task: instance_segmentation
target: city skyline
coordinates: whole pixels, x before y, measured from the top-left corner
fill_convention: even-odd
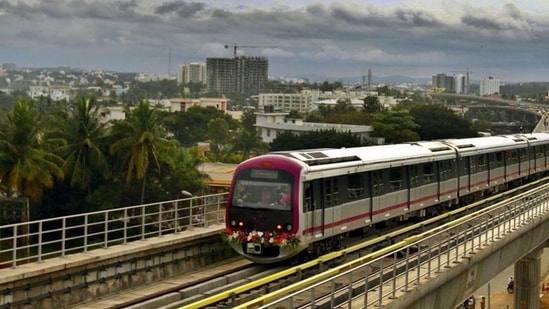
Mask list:
[[[535,1],[440,1],[428,0],[406,1],[381,0],[369,1],[337,1],[316,0],[286,1],[214,1],[99,0],[95,1],[73,0],[34,1],[28,0],[6,0],[0,3],[0,40],[3,46],[0,50],[0,63],[14,62],[18,67],[43,67],[66,66],[85,69],[98,69],[128,72],[175,73],[178,65],[193,61],[205,62],[207,57],[233,57],[233,49],[224,45],[239,44],[238,55],[268,57],[270,76],[303,77],[333,80],[366,75],[370,68],[376,76],[402,75],[429,79],[438,73],[463,74],[468,68],[476,81],[493,75],[503,82],[549,81],[549,62],[546,55],[549,36],[549,21],[544,18],[549,12],[549,2]]]

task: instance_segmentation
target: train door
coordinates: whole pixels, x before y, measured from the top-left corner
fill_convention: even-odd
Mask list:
[[[336,207],[339,203],[339,187],[337,178],[327,178],[323,180],[322,198],[323,200],[323,231],[326,236],[330,236],[333,235],[333,231],[338,220],[336,213],[335,214]]]
[[[520,177],[524,177],[528,176],[529,172],[529,166],[530,162],[529,158],[528,149],[526,148],[520,148],[519,151],[519,175]]]
[[[383,210],[385,212],[383,200],[382,198],[385,192],[383,176],[383,172],[379,170],[369,172],[369,178],[370,182],[369,183],[371,195],[371,206],[372,216],[374,223],[380,222],[384,220]]]
[[[323,185],[323,180],[315,180],[304,183],[304,205],[305,227],[304,229],[306,234],[310,234],[311,237],[316,238],[323,237],[325,234],[325,219],[323,193],[324,190]]]

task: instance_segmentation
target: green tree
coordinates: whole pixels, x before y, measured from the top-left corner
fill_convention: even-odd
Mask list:
[[[248,158],[252,155],[258,155],[266,152],[268,147],[261,139],[257,134],[257,131],[254,129],[253,131],[249,131],[243,128],[236,134],[233,144],[233,151],[240,152],[243,154],[243,160]]]
[[[302,149],[327,148],[355,147],[361,145],[361,141],[359,136],[350,132],[338,132],[334,129],[328,130],[320,130],[308,132],[298,135],[287,132],[278,135],[270,144],[270,150],[273,151],[293,150]]]
[[[240,121],[243,127],[248,131],[254,131],[255,129],[256,118],[255,111],[251,109],[245,109],[240,119]]]
[[[56,145],[50,140],[44,137],[42,118],[36,107],[36,103],[31,99],[20,98],[16,102],[11,112],[5,111],[1,113],[0,120],[0,180],[8,194],[19,193],[36,200],[40,199],[45,188],[52,188],[56,179],[64,178],[62,169],[63,159],[52,152]]]
[[[338,99],[334,108],[333,109],[334,112],[336,113],[340,113],[350,111],[356,111],[356,110],[352,105],[351,100],[348,98],[340,98],[342,99]]]
[[[372,125],[374,128],[374,132],[376,136],[381,136],[385,138],[385,143],[392,144],[419,140],[419,136],[415,131],[419,126],[414,121],[414,119],[407,110],[400,110],[397,109],[393,110],[387,110],[373,115],[373,121]]]
[[[210,157],[215,161],[219,161],[226,162],[224,158],[230,151],[231,134],[228,123],[223,119],[219,118],[215,118],[210,120],[207,125],[207,135],[209,140],[211,144],[211,150]]]
[[[231,135],[230,128],[229,130],[229,125],[225,119],[219,118],[215,118],[208,121],[207,126],[207,135],[210,141],[218,145],[225,145],[230,143]]]
[[[163,190],[158,189],[153,191],[160,193],[164,191],[167,195],[157,200],[168,200],[180,196],[182,189],[195,194],[195,195],[202,194],[206,188],[205,180],[209,177],[200,170],[200,166],[203,162],[203,158],[199,155],[196,147],[189,148],[177,147],[171,149],[167,152],[163,152],[160,157],[162,173],[158,175],[157,183],[161,186]]]
[[[57,131],[56,135],[66,141],[66,144],[60,147],[57,151],[66,159],[63,168],[66,178],[71,186],[83,189],[87,189],[88,194],[91,193],[91,183],[93,175],[99,175],[106,178],[109,172],[108,163],[104,152],[100,145],[106,134],[105,125],[101,123],[100,119],[101,115],[95,98],[79,97],[73,109],[66,109],[66,115],[58,125],[61,129]]]
[[[208,122],[212,119],[218,118],[223,119],[229,124],[229,130],[237,130],[239,126],[238,121],[234,120],[231,116],[213,107],[208,107],[204,108],[199,106],[193,106],[185,112],[179,113],[166,113],[163,119],[163,124],[175,137],[183,146],[190,147],[196,145],[196,143],[206,141],[208,137]]]
[[[287,117],[288,118],[302,119],[304,118],[302,114],[297,110],[291,109]]]
[[[379,100],[377,96],[368,96],[364,98],[364,100],[363,109],[365,113],[367,113],[371,114],[380,112],[384,110],[384,109],[383,105],[379,102]]]
[[[422,104],[414,106],[410,109],[410,113],[419,127],[416,132],[418,133],[422,140],[429,140],[449,138],[459,138],[476,137],[477,134],[468,121],[453,112],[453,111],[446,107],[441,105]]]
[[[111,152],[124,158],[127,163],[126,181],[129,183],[133,178],[141,181],[141,187],[140,202],[144,204],[145,198],[146,177],[150,167],[153,167],[155,172],[160,173],[159,154],[171,147],[176,145],[165,138],[167,134],[161,125],[160,111],[155,107],[151,107],[148,101],[142,100],[138,104],[133,111],[126,107],[126,120],[121,122],[116,122],[112,128],[113,134],[118,139],[110,147]]]

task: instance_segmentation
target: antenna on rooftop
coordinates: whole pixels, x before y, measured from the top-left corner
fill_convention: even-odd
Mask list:
[[[170,73],[171,65],[171,45],[169,48],[168,66],[168,76],[172,75],[170,74],[171,72]]]

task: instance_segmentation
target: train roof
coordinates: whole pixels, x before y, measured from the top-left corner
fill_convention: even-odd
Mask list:
[[[338,163],[353,162],[363,164],[370,164],[384,162],[391,162],[405,160],[418,160],[422,162],[434,159],[432,155],[436,153],[440,156],[447,156],[451,158],[455,156],[454,150],[449,146],[441,142],[434,141],[432,142],[419,142],[402,144],[359,147],[332,149],[305,150],[284,152],[285,154],[294,158],[304,163],[309,166],[315,166]]]
[[[290,157],[298,161],[311,172],[319,172],[319,175],[334,174],[344,174],[349,172],[364,171],[375,169],[393,167],[412,164],[418,164],[440,160],[452,160],[456,158],[456,152],[466,156],[484,153],[489,151],[510,149],[523,147],[527,144],[543,143],[547,144],[549,140],[549,133],[533,133],[531,134],[505,135],[433,141],[425,141],[388,145],[382,145],[332,149],[328,148],[284,151],[272,153],[272,154]],[[318,177],[311,174],[309,178]]]
[[[457,148],[459,152],[463,154],[474,153],[481,153],[487,150],[504,149],[510,149],[522,147],[527,143],[534,145],[541,143],[546,144],[549,140],[549,134],[545,133],[531,133],[527,134],[503,135],[485,137],[481,137],[458,139],[453,139],[443,140],[447,144]]]
[[[549,133],[541,132],[537,133],[535,133],[523,134],[519,135],[521,136],[528,140],[531,144],[535,145],[541,143],[545,143],[549,142]]]
[[[456,139],[452,139],[444,140],[444,144],[445,143],[454,147],[461,153],[464,154],[473,152],[474,153],[481,153],[487,150],[502,149],[510,149],[522,147],[527,143],[526,139],[522,137],[518,136],[506,136],[500,135],[498,136],[478,137],[472,138]]]

